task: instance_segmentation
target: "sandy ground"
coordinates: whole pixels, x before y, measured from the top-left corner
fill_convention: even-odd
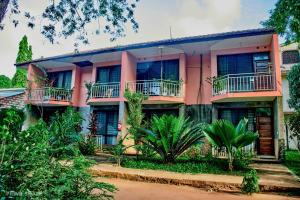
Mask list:
[[[160,200],[199,200],[241,200],[285,200],[290,199],[292,200],[296,199],[300,199],[296,197],[291,197],[269,194],[255,194],[251,196],[235,193],[230,193],[212,192],[206,191],[191,187],[152,183],[138,182],[112,178],[97,178],[97,181],[99,181],[113,184],[119,189],[115,195],[115,200]]]

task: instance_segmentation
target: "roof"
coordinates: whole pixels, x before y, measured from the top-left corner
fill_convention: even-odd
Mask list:
[[[17,95],[24,93],[25,93],[25,88],[9,88],[7,89],[0,89],[0,99],[3,98],[9,97]]]
[[[72,53],[49,57],[37,59],[31,61],[20,63],[14,64],[17,66],[23,66],[32,63],[51,60],[55,60],[70,57],[75,57],[92,55],[97,54],[106,53],[136,49],[145,48],[164,45],[170,45],[188,43],[198,42],[202,42],[216,40],[221,40],[226,39],[243,37],[261,35],[270,34],[275,33],[274,29],[268,28],[261,28],[259,29],[252,29],[237,31],[228,32],[212,34],[194,36],[169,39],[139,43],[132,44],[98,49],[88,51],[84,51],[79,53]]]

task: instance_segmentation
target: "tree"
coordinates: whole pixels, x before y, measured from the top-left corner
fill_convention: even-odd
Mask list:
[[[154,116],[151,121],[150,129],[139,128],[139,130],[143,137],[142,138],[144,144],[146,144],[162,157],[164,163],[171,163],[175,162],[175,159],[179,156],[186,150],[192,146],[201,143],[204,138],[203,131],[202,133],[203,124],[199,124],[193,125],[193,123],[187,119],[181,116],[180,117],[176,117],[172,115],[163,115],[162,117]]]
[[[274,9],[270,11],[271,17],[267,20],[262,22],[262,24],[266,27],[270,27],[275,28],[276,32],[280,35],[285,37],[286,43],[299,42],[300,40],[300,11],[299,13],[300,7],[300,1],[298,0],[279,0],[276,4]]]
[[[21,42],[20,40],[18,54],[16,59],[16,63],[20,63],[32,60],[32,49],[31,45],[28,44],[28,40],[26,35],[25,34],[22,38]],[[17,67],[16,72],[12,79],[12,86],[17,88],[21,88],[26,87],[27,83],[27,71],[24,69],[18,68]]]
[[[8,77],[4,75],[0,75],[0,88],[10,88],[11,86],[11,81]]]
[[[300,153],[300,110],[297,111],[289,116],[287,119],[287,123],[289,126],[290,130],[290,134],[289,136],[295,144],[295,145]]]
[[[226,120],[218,120],[214,122],[205,129],[204,130],[204,134],[211,144],[217,147],[222,148],[220,147],[225,147],[228,155],[228,167],[232,172],[233,166],[234,155],[235,151],[239,150],[255,141],[258,136],[258,134],[246,130],[248,121],[247,119],[243,119],[242,118],[236,128],[230,121]]]
[[[78,40],[83,42],[84,44],[88,43],[88,34],[99,34],[100,31],[111,35],[111,40],[114,40],[119,37],[124,36],[126,22],[130,22],[134,31],[137,31],[138,25],[134,17],[134,11],[138,0],[131,0],[133,1],[123,0],[114,1],[108,0],[83,0],[79,1],[61,0],[56,1],[52,0],[44,10],[41,14],[42,18],[43,18],[41,26],[41,34],[53,43],[57,38],[61,37],[66,38],[74,35]],[[28,27],[33,28],[35,27],[36,17],[31,15],[28,11],[21,12],[19,8],[19,0],[2,0],[0,3],[0,25],[5,17],[5,13],[10,15],[13,17],[19,15],[23,15],[27,22]],[[97,29],[92,31],[89,25],[93,23],[97,25]],[[12,21],[15,26],[18,26],[19,20],[15,17]],[[5,27],[2,23],[2,29]],[[75,46],[79,45],[75,42]]]
[[[289,82],[290,99],[288,101],[290,107],[296,109],[296,110],[300,110],[300,89],[299,91],[300,85],[300,75],[299,77],[300,71],[300,63],[294,65],[289,72],[287,78]]]

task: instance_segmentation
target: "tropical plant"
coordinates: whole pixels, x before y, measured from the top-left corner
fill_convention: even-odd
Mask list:
[[[80,141],[80,134],[81,128],[82,118],[78,112],[75,112],[73,108],[69,107],[68,107],[66,111],[62,114],[56,113],[53,119],[50,123],[49,130],[51,134],[50,142],[53,152],[56,157],[62,157],[70,155],[76,155],[78,150],[77,146],[79,141]]]
[[[289,126],[290,132],[289,136],[290,138],[294,143],[297,148],[298,152],[300,152],[300,108],[299,110],[293,113],[289,116],[287,117],[286,121]]]
[[[93,83],[91,82],[89,82],[85,81],[85,86],[87,90],[87,94],[86,101],[87,101],[91,98],[92,90]]]
[[[278,0],[276,4],[275,3],[275,8],[270,11],[270,18],[267,20],[262,22],[263,25],[267,27],[275,28],[276,32],[282,36],[286,37],[285,38],[285,43],[298,42],[300,41],[300,14],[299,16],[300,5],[299,0]]]
[[[79,149],[82,154],[85,155],[94,155],[96,152],[97,146],[95,140],[96,139],[92,136],[94,135],[88,134],[86,138],[83,135],[81,138],[78,144],[79,145]]]
[[[142,136],[142,141],[160,155],[164,163],[171,163],[175,162],[175,159],[179,156],[186,150],[192,146],[201,143],[204,136],[202,132],[204,125],[200,124],[193,125],[193,124],[189,119],[182,116],[178,117],[171,115],[164,115],[160,117],[154,116],[151,121],[150,129],[139,128],[138,130]]]
[[[89,132],[90,130],[90,135],[93,136],[95,136],[97,133],[97,115],[93,112],[91,113],[90,114],[90,118],[88,128]]]
[[[256,193],[260,191],[259,188],[259,183],[258,185],[259,177],[258,178],[257,174],[256,170],[253,169],[246,173],[243,179],[241,190],[243,192],[247,194],[249,194]]]
[[[254,133],[250,131],[247,131],[247,126],[248,120],[244,118],[244,119],[240,120],[240,121],[236,128],[230,121],[226,120],[217,120],[215,121],[204,129],[204,133],[206,137],[212,145],[220,148],[225,147],[227,152],[229,169],[232,171],[233,167],[234,153],[242,148],[250,144],[256,140],[258,136],[257,132]]]

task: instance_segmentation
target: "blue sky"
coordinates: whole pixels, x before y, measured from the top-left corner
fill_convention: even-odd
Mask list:
[[[276,0],[141,0],[137,5],[135,16],[140,26],[138,33],[134,33],[128,25],[126,31],[127,36],[119,39],[113,43],[109,41],[109,36],[104,34],[90,36],[90,45],[80,46],[79,50],[93,49],[124,44],[155,40],[169,38],[169,31],[171,27],[173,37],[180,37],[192,35],[197,35],[238,30],[262,27],[260,21],[268,18],[270,9],[274,8]],[[6,17],[4,22],[6,25],[4,30],[0,32],[0,57],[1,61],[0,68],[0,73],[12,77],[15,72],[14,64],[18,49],[18,44],[24,34],[26,34],[33,49],[33,58],[37,58],[51,56],[71,52],[74,50],[73,44],[75,38],[61,39],[58,44],[50,44],[39,32],[39,22],[35,29],[31,30],[22,25],[14,29],[9,21],[9,17]],[[42,11],[48,1],[26,0],[26,3],[20,1],[21,5],[20,7],[31,11],[34,15],[38,16]]]

